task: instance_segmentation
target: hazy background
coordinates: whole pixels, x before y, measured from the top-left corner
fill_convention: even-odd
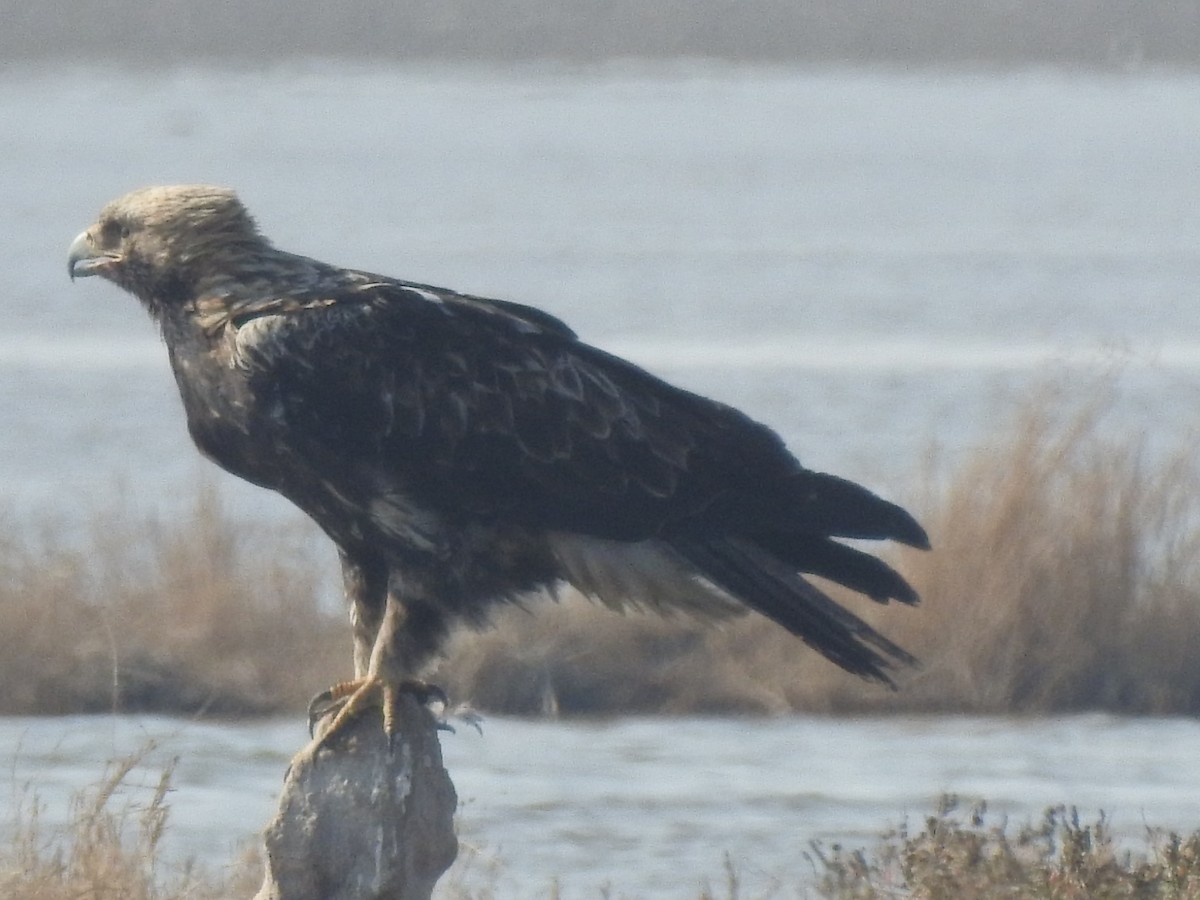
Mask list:
[[[188,58],[255,62],[297,56],[332,56],[358,60],[469,59],[497,61],[542,58],[589,60],[617,57],[691,56],[790,63],[956,63],[960,62],[1029,63],[1061,62],[1127,68],[1144,64],[1195,65],[1200,59],[1200,4],[1193,0],[1138,3],[1127,0],[921,0],[898,2],[871,0],[702,0],[649,3],[630,0],[385,0],[197,3],[184,0],[90,0],[53,4],[8,0],[0,3],[0,54],[4,59],[103,60],[134,64]]]
[[[674,382],[735,404],[779,430],[807,464],[858,479],[920,510],[938,552],[904,559],[926,601],[880,626],[925,662],[903,692],[868,698],[785,635],[732,629],[698,635],[563,605],[459,646],[457,683],[523,688],[555,709],[639,709],[748,711],[897,709],[1048,714],[1048,719],[927,717],[524,721],[501,718],[447,743],[470,843],[508,867],[475,872],[502,897],[529,897],[531,884],[611,885],[617,896],[695,896],[677,873],[717,872],[725,849],[756,897],[808,877],[806,838],[861,842],[948,791],[986,797],[1016,821],[1053,802],[1107,810],[1125,835],[1193,826],[1199,730],[1200,537],[1194,452],[1200,384],[1200,3],[794,0],[644,4],[626,0],[402,0],[186,3],[173,0],[0,1],[0,313],[0,677],[9,711],[291,711],[285,721],[192,727],[139,717],[0,720],[0,759],[59,809],[109,754],[125,754],[151,733],[181,757],[174,848],[218,863],[267,816],[287,754],[304,739],[302,701],[349,664],[331,545],[292,530],[300,515],[277,497],[216,472],[191,446],[164,352],[143,311],[109,284],[66,281],[66,247],[106,200],[141,184],[201,180],[235,186],[278,245],[346,264],[535,304]],[[1049,378],[1063,391],[1013,417]],[[1073,425],[1079,402],[1100,405],[1095,427]],[[1064,715],[1095,709],[1179,719]]]

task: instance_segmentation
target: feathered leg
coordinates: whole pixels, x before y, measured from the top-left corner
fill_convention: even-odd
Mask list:
[[[385,562],[378,559],[361,561],[340,550],[344,591],[349,607],[353,630],[354,654],[354,672],[356,680],[364,677],[368,670],[372,653],[384,619],[388,590],[388,570]]]
[[[313,733],[316,721],[322,717],[341,708],[357,684],[368,672],[371,655],[382,624],[386,606],[388,587],[388,569],[385,562],[375,557],[353,554],[339,547],[344,592],[352,621],[354,649],[354,680],[339,683],[313,697],[309,705],[308,715],[309,733]]]
[[[425,604],[405,604],[394,591],[387,591],[383,612],[365,671],[351,681],[339,683],[317,697],[310,706],[310,724],[322,713],[337,709],[337,715],[321,737],[321,744],[325,744],[349,722],[365,710],[379,705],[382,709],[384,730],[390,745],[394,742],[397,705],[402,694],[412,694],[423,704],[435,701],[447,703],[446,694],[438,687],[413,677],[426,660],[427,651],[423,649],[437,644],[446,631],[446,624],[441,614]],[[356,635],[356,669],[358,655]]]

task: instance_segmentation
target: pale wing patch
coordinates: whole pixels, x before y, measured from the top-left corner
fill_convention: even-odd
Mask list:
[[[405,285],[403,289],[407,292],[414,295],[427,302],[440,305],[444,303],[444,298],[432,291],[410,285]]]
[[[708,581],[667,545],[653,540],[631,543],[565,533],[551,533],[549,543],[566,579],[586,596],[618,611],[628,609],[647,610],[662,614],[681,612],[702,619],[721,619],[744,613],[747,607]]]
[[[407,547],[426,552],[435,553],[442,549],[443,539],[441,519],[436,513],[413,504],[404,496],[393,491],[372,498],[369,502],[367,511],[373,523],[383,532]]]
[[[284,315],[275,314],[254,317],[237,327],[233,332],[235,351],[234,360],[244,360],[251,354],[261,357],[271,358],[270,349],[275,340],[275,336],[285,321]]]

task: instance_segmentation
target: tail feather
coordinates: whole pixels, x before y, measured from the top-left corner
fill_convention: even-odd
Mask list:
[[[802,471],[787,479],[785,515],[790,513],[803,523],[797,530],[837,537],[871,539],[891,539],[922,549],[928,549],[930,545],[926,532],[907,511],[851,481],[825,473]]]
[[[883,603],[894,600],[910,605],[920,602],[917,593],[898,572],[876,557],[828,538],[811,535],[796,535],[774,532],[753,537],[754,541],[777,558],[800,572],[821,576]]]
[[[714,503],[709,510],[709,521],[722,526],[722,530],[753,533],[768,529],[784,532],[856,539],[895,540],[922,549],[928,549],[930,545],[926,532],[907,511],[853,482],[833,475],[800,469],[753,491],[732,492]]]
[[[786,564],[765,550],[744,539],[723,537],[719,538],[678,538],[672,541],[674,548],[715,585],[790,631],[839,666],[851,673],[894,686],[888,670],[897,664],[912,665],[915,659],[801,577]]]

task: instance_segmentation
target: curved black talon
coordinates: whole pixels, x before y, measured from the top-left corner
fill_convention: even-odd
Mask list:
[[[308,726],[310,737],[315,737],[317,722],[331,714],[338,715],[371,677],[350,682],[343,682],[317,694],[311,699],[308,708]],[[440,704],[443,709],[449,709],[449,696],[440,686],[415,679],[408,679],[397,684],[392,688],[384,687],[383,703],[384,707],[385,730],[390,729],[391,713],[387,706],[395,700],[388,701],[389,692],[393,698],[400,693],[409,694],[420,705],[428,707],[432,704]],[[454,730],[438,717],[438,727],[442,730]],[[389,730],[389,746],[393,746],[394,740]],[[357,706],[362,701],[355,701]]]
[[[435,701],[445,707],[449,708],[449,698],[446,692],[439,685],[416,680],[409,680],[401,683],[395,687],[397,691],[411,694],[421,705],[428,706]]]
[[[324,710],[318,710],[322,705],[332,700],[332,691],[326,690],[313,696],[308,706],[307,713],[308,730],[311,738],[315,735],[315,725]]]
[[[311,738],[315,736],[315,726],[319,720],[338,710],[344,705],[348,698],[344,697],[335,699],[331,688],[315,695],[310,702],[308,708],[308,730]]]

